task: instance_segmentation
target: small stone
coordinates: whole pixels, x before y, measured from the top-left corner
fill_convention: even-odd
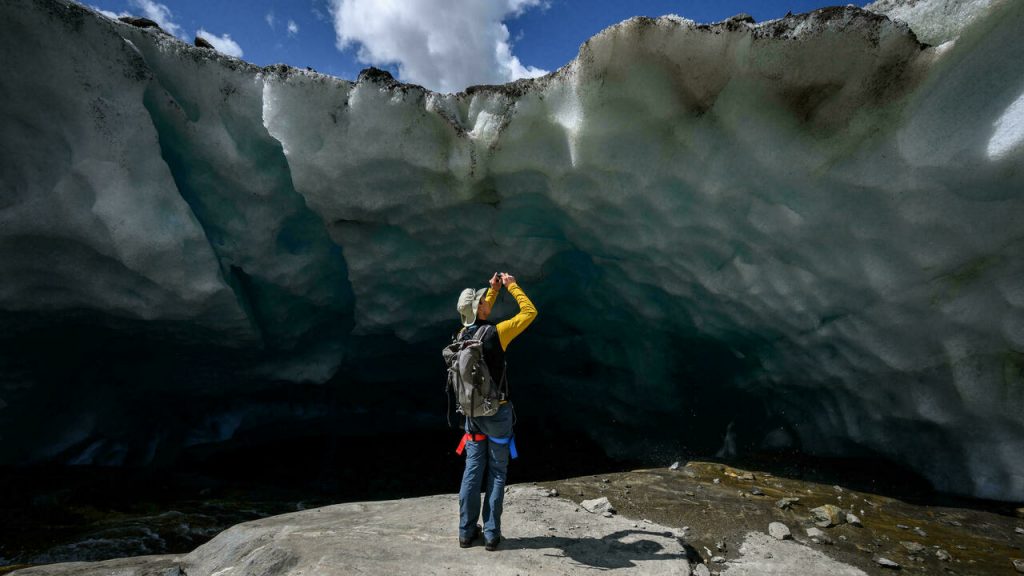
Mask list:
[[[849,539],[844,535],[840,535],[839,538],[842,541],[846,541]]]
[[[615,515],[612,512],[608,511],[607,511],[602,514],[602,516],[605,518],[611,518]]]
[[[921,544],[916,542],[908,541],[901,541],[900,543],[909,553],[914,554],[922,552],[926,548]]]
[[[603,480],[602,478],[602,483],[608,484],[610,481],[609,479],[605,478]]]
[[[1024,534],[1024,527],[1016,527],[1014,531],[1018,534]]]
[[[833,505],[827,504],[810,510],[817,526],[825,528],[841,524],[844,520],[841,509]]]
[[[714,556],[711,558],[711,562],[714,563],[718,564],[722,564],[726,563],[727,559],[721,556]]]
[[[725,542],[723,541],[717,541],[715,545],[716,550],[720,552],[725,552],[727,548]]]
[[[960,544],[957,544],[956,547],[959,550],[968,550],[968,547],[964,545]]]
[[[1024,573],[1024,559],[1013,559],[1012,562],[1015,569],[1018,573]]]
[[[792,538],[789,528],[786,525],[779,522],[773,522],[769,524],[768,531],[770,535],[778,540],[784,540]]]
[[[823,531],[815,527],[805,529],[808,537],[815,543],[829,545],[833,544],[832,539],[826,535]]]
[[[935,555],[937,559],[944,562],[948,562],[952,560],[952,556],[945,550],[940,548],[940,549],[936,550]]]
[[[800,498],[782,498],[776,502],[776,506],[781,509],[786,510],[790,508],[794,504],[800,501]]]
[[[718,478],[714,478],[713,481],[714,484],[720,484],[720,479]]]
[[[843,488],[838,485],[834,485],[833,488],[836,491],[841,493],[844,492]]]
[[[679,469],[680,467],[680,463],[677,461],[670,465],[669,469],[675,471]]]
[[[594,513],[608,512],[614,514],[615,510],[606,496],[599,499],[585,500],[580,503],[582,507],[589,512]]]
[[[685,491],[684,494],[685,496],[690,497],[696,497],[696,495],[694,492],[690,491]]]
[[[902,524],[898,524],[895,526],[899,529],[905,530],[909,530],[910,528],[909,526]]]
[[[914,529],[913,527],[913,532],[922,537],[927,537],[927,532],[919,527],[915,527]]]
[[[693,576],[711,576],[709,568],[705,564],[701,563],[702,564],[697,564],[694,568],[692,572]]]
[[[889,559],[882,557],[878,556],[873,558],[873,561],[877,564],[883,567],[893,569],[900,569],[900,565],[897,563]]]
[[[757,496],[761,496],[765,494],[763,492],[759,487],[754,487],[750,490],[750,494]]]
[[[854,526],[861,527],[863,526],[859,517],[851,513],[846,513],[846,522]]]
[[[753,481],[754,481],[755,477],[752,473],[748,472],[744,472],[743,474],[738,477],[742,480]]]
[[[557,490],[558,489],[550,489],[547,493],[547,497],[557,497],[559,494]]]

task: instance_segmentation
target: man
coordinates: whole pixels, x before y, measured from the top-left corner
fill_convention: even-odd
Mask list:
[[[485,498],[483,504],[485,550],[495,551],[501,539],[501,516],[507,467],[511,449],[514,458],[514,443],[512,431],[514,416],[512,405],[507,396],[507,387],[502,387],[505,381],[505,352],[511,341],[524,331],[537,315],[536,309],[511,274],[495,273],[487,290],[465,289],[460,296],[457,308],[464,326],[455,339],[460,340],[471,337],[483,325],[494,325],[496,330],[489,330],[483,341],[483,358],[494,381],[502,390],[498,411],[493,416],[467,417],[463,442],[466,454],[466,463],[459,496],[460,512],[459,541],[462,548],[470,547],[480,535],[480,526],[476,524],[481,511],[480,491],[486,469]],[[502,284],[516,300],[520,311],[512,318],[496,324],[487,320]]]

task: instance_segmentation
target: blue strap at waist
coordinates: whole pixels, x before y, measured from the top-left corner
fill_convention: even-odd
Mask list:
[[[512,459],[516,459],[518,455],[514,439],[514,435],[506,438],[499,438],[491,436],[488,436],[488,440],[502,445],[508,444],[510,448],[510,454]]]

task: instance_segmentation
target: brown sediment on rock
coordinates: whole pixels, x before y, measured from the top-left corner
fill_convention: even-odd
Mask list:
[[[833,485],[782,476],[758,470],[744,470],[717,463],[692,461],[676,470],[652,469],[540,483],[544,487],[579,501],[606,496],[624,517],[644,518],[685,532],[688,541],[707,562],[711,560],[704,547],[733,561],[746,534],[752,531],[766,532],[770,522],[782,522],[790,528],[797,540],[837,560],[855,566],[870,575],[892,574],[891,569],[881,567],[872,560],[876,556],[886,557],[904,566],[915,566],[930,574],[942,574],[948,569],[973,573],[1005,573],[1009,558],[1021,557],[1021,543],[1014,540],[1017,523],[1009,506],[1005,512],[910,503],[899,499],[844,487],[839,492]],[[862,526],[845,523],[822,530],[832,544],[805,537],[806,529],[815,526],[809,510],[827,504],[857,515]],[[924,551],[913,553],[900,543],[910,540],[921,543]],[[750,496],[749,489],[755,481],[766,497]],[[799,499],[783,510],[776,505],[782,498]],[[716,551],[716,544],[723,540],[727,545],[726,553]],[[937,554],[937,550],[948,551],[948,555]]]

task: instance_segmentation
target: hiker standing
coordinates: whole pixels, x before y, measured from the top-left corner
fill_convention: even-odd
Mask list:
[[[537,315],[536,309],[512,276],[506,273],[494,273],[488,289],[465,289],[460,296],[457,307],[463,326],[445,353],[454,387],[460,387],[470,376],[460,376],[457,369],[458,360],[452,361],[460,350],[475,345],[484,366],[463,372],[475,374],[483,373],[486,381],[478,385],[481,392],[474,391],[461,401],[458,410],[466,415],[465,433],[457,452],[466,451],[466,462],[459,496],[460,512],[459,541],[462,548],[471,546],[480,535],[480,527],[477,523],[481,510],[481,484],[484,484],[483,512],[485,547],[489,552],[495,550],[501,539],[501,517],[508,460],[516,457],[513,433],[514,414],[505,377],[505,352],[510,342],[525,330]],[[487,319],[503,284],[517,302],[520,310],[513,318],[495,324]],[[473,360],[463,360],[463,366]]]

